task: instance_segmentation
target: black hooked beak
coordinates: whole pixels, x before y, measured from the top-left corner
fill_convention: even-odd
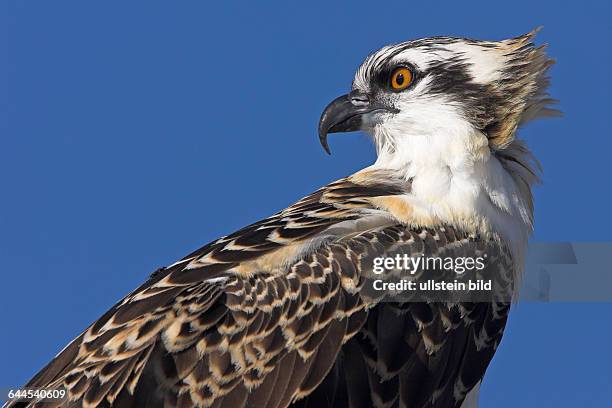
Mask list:
[[[333,101],[326,107],[321,116],[318,129],[320,142],[325,151],[329,154],[331,154],[327,140],[328,133],[347,132],[361,130],[363,123],[363,115],[369,113],[381,110],[394,111],[388,107],[371,102],[371,98],[367,94],[354,91],[349,94],[340,96]]]

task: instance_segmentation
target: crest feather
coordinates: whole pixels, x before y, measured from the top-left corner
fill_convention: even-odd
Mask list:
[[[540,29],[539,27],[526,34],[500,42],[497,48],[502,52],[507,61],[502,77],[499,83],[499,92],[503,95],[504,103],[498,107],[497,120],[486,130],[491,148],[495,150],[504,150],[514,141],[517,128],[531,120],[542,117],[560,116],[561,112],[549,106],[558,102],[550,97],[547,91],[549,84],[548,70],[556,62],[546,55],[546,45],[534,46],[533,40]]]

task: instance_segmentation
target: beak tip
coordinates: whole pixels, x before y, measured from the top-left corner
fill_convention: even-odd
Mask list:
[[[325,133],[323,133],[319,135],[320,142],[323,148],[328,155],[331,155],[331,151],[329,147],[327,139],[327,134]]]

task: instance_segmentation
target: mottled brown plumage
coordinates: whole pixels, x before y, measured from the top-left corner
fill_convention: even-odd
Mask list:
[[[211,407],[215,406],[284,407],[291,403],[319,407],[317,386],[331,384],[336,389],[328,406],[336,406],[336,398],[354,398],[351,375],[371,379],[359,392],[370,396],[353,404],[369,406],[381,401],[412,400],[427,389],[435,390],[447,400],[459,380],[471,387],[480,377],[462,368],[461,354],[480,353],[479,359],[485,366],[501,336],[505,312],[492,319],[492,304],[467,304],[383,303],[359,293],[372,267],[373,257],[396,252],[431,255],[471,248],[466,244],[478,239],[451,228],[413,229],[390,221],[359,231],[354,220],[381,216],[383,211],[371,205],[371,197],[389,197],[409,191],[410,184],[388,178],[381,184],[358,184],[348,178],[329,185],[283,211],[206,246],[168,268],[156,271],[146,283],[131,293],[78,337],[27,385],[41,387],[66,387],[71,398],[56,406],[77,407],[118,406]],[[251,262],[291,245],[314,247],[272,269],[238,273],[241,264]],[[352,221],[353,233],[320,239],[321,230]],[[484,351],[475,350],[480,329],[485,323],[494,327],[487,330]],[[415,366],[427,388],[417,387],[407,378],[415,375]],[[435,365],[448,364],[450,359],[458,359],[447,371],[433,370]],[[386,330],[397,331],[398,336],[385,335]],[[346,364],[360,366],[347,371]],[[440,377],[427,379],[430,372]],[[471,321],[460,317],[474,315]]]

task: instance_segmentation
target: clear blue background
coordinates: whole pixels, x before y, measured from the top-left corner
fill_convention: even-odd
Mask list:
[[[280,209],[322,185],[372,163],[373,149],[365,135],[341,135],[330,138],[334,156],[325,156],[317,141],[316,128],[321,110],[332,98],[348,90],[355,69],[367,54],[385,44],[429,35],[454,35],[497,40],[520,34],[544,24],[537,42],[550,44],[549,53],[559,61],[552,71],[554,97],[560,99],[565,118],[532,123],[521,132],[544,166],[544,184],[536,190],[536,241],[610,241],[612,136],[610,130],[611,5],[582,2],[572,7],[556,2],[416,2],[312,2],[265,5],[252,3],[162,2],[3,1],[0,5],[0,241],[1,289],[0,386],[18,386],[27,380],[80,331],[159,266],[166,265],[203,244]],[[482,391],[482,407],[608,407],[612,398],[612,304],[588,304],[520,304],[514,310],[502,345],[489,370]]]

